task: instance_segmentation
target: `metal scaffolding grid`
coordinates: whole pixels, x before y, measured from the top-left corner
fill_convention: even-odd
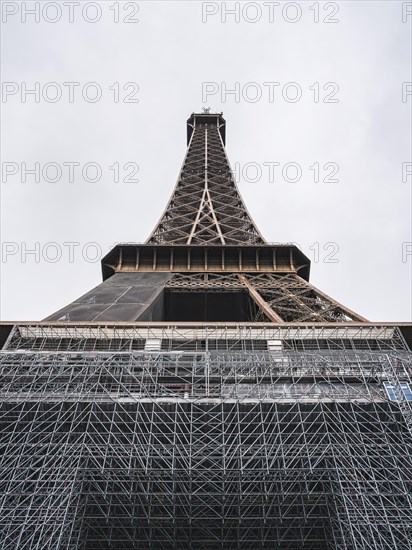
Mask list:
[[[102,262],[105,282],[53,316],[60,320],[18,324],[0,334],[8,335],[0,354],[0,550],[412,550],[412,380],[412,355],[398,326],[373,324],[309,284],[309,260],[293,246],[269,246],[260,234],[241,199],[225,151],[225,119],[206,110],[201,114],[193,113],[187,123],[188,149],[173,195],[146,245],[117,246]]]
[[[0,355],[1,398],[0,513],[0,548],[5,549],[258,549],[412,549],[411,515],[412,501],[411,405],[400,384],[411,384],[411,354],[396,326],[263,326],[211,326],[63,325],[42,323],[15,326]],[[392,398],[384,388],[391,383]]]

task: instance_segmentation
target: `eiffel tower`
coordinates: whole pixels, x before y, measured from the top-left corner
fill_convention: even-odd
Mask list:
[[[310,261],[294,244],[273,245],[265,242],[240,197],[225,150],[226,122],[222,113],[192,113],[187,122],[187,154],[170,200],[146,244],[119,244],[102,259],[103,283],[41,322],[1,323],[0,380],[0,550],[96,550],[101,549],[182,550],[395,550],[412,549],[412,461],[411,324],[370,322],[309,283]]]

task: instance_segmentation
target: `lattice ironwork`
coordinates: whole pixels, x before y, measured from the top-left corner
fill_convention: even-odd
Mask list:
[[[319,321],[332,322],[365,321],[365,319],[334,300],[297,275],[293,274],[263,274],[249,275],[244,276],[259,294],[267,306],[276,312],[282,322],[315,322]],[[255,320],[264,322],[267,318],[264,312],[260,311]]]
[[[201,273],[190,274],[184,273],[180,273],[178,274],[174,274],[173,278],[165,285],[165,289],[194,290],[217,290],[219,291],[232,289],[237,291],[240,290],[246,290],[245,286],[236,274],[229,273],[227,274]]]
[[[239,194],[225,150],[216,116],[211,115],[209,121],[205,120],[196,124],[193,130],[185,159],[175,189],[166,209],[149,239],[148,243],[160,244],[166,243],[194,245],[199,244],[217,244],[221,245],[246,244],[263,244],[264,241],[248,212]]]
[[[308,283],[310,262],[296,247],[284,245],[270,246],[263,240],[239,195],[225,150],[225,122],[221,114],[192,114],[187,123],[188,133],[188,150],[174,192],[159,222],[144,247],[125,245],[116,248],[103,260],[103,270],[106,280],[98,287],[46,319],[50,321],[59,320],[136,321],[147,319],[162,321],[203,321],[310,322],[354,322],[367,320]],[[175,293],[205,293],[190,302]],[[207,293],[221,293],[221,303],[216,295],[208,298]],[[226,310],[222,305],[226,299]]]
[[[270,274],[266,273],[254,274],[228,274],[198,273],[193,274],[181,273],[174,274],[172,279],[165,284],[165,289],[173,291],[205,291],[209,292],[244,291],[248,292],[255,301],[258,307],[253,320],[259,322],[275,321],[282,322],[339,322],[364,321],[365,319],[334,300],[297,275],[293,274]]]

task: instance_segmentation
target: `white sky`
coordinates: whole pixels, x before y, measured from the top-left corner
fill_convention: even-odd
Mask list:
[[[56,3],[40,2],[40,22],[22,12],[34,8],[34,2],[1,2],[5,21],[2,25],[2,80],[15,95],[2,95],[2,171],[18,169],[16,175],[3,174],[1,195],[3,255],[1,265],[1,320],[40,320],[100,283],[100,262],[86,262],[81,251],[87,243],[96,242],[105,255],[115,242],[144,242],[160,216],[173,189],[186,149],[185,121],[189,114],[206,106],[223,113],[227,121],[227,149],[233,168],[255,161],[262,169],[262,179],[252,183],[252,168],[240,178],[239,187],[248,209],[268,242],[297,242],[312,261],[311,282],[344,304],[373,321],[410,321],[412,249],[411,238],[411,175],[402,182],[402,163],[411,163],[411,95],[402,103],[402,83],[411,81],[411,14],[404,24],[401,11],[410,9],[406,2],[364,1],[279,3],[271,8],[263,3],[241,3],[240,22],[230,15],[222,22],[224,9],[234,8],[235,3],[197,2],[100,2],[101,20],[93,24],[84,19],[81,6],[72,6],[74,21],[69,23],[69,7],[58,2],[63,17],[56,24],[44,20],[56,18]],[[21,181],[22,162],[30,168],[37,162],[41,167],[53,161],[63,168],[62,180],[54,183],[28,175],[26,182]],[[100,182],[86,182],[78,167],[71,183],[64,162],[98,163],[103,171]],[[314,171],[308,168],[318,161],[321,169],[327,161],[339,165],[338,182],[313,182]],[[120,167],[129,162],[139,165],[138,182],[114,182],[111,167],[118,161]],[[63,96],[55,104],[29,94],[22,103],[23,87],[32,88],[39,81],[40,91],[52,98],[55,89],[46,84],[55,81]],[[302,167],[301,180],[293,184],[282,179],[282,166],[293,161]],[[255,90],[263,91],[258,102],[221,94],[224,85],[233,89],[236,81],[251,99]],[[83,99],[81,90],[88,82],[96,82],[102,90],[102,100],[92,104]],[[282,97],[282,88],[294,81],[302,91],[301,101],[289,102]],[[325,82],[338,83],[337,103],[323,103]],[[128,81],[138,84],[137,103],[123,103],[124,96],[135,88],[122,89]],[[205,82],[214,83],[219,92],[205,99],[201,92]],[[72,104],[64,82],[78,82]],[[271,183],[267,163],[280,162]],[[265,82],[278,82],[273,102]],[[337,6],[336,23],[321,22]],[[319,82],[321,101],[314,102],[313,83]],[[127,14],[132,16],[138,6],[137,23],[122,22]],[[56,262],[44,260],[43,251],[51,260],[58,249],[62,258]],[[93,20],[97,9],[91,5],[84,15]],[[24,256],[24,247],[34,249],[38,242],[38,253]],[[120,101],[114,103],[115,81],[119,83]],[[336,249],[336,264],[323,261]],[[203,10],[219,11],[202,22]],[[71,263],[68,242],[77,243]],[[261,19],[253,24],[252,20],[260,7]],[[320,23],[313,22],[319,6]],[[300,21],[288,22],[300,12]],[[94,249],[86,246],[91,258]]]

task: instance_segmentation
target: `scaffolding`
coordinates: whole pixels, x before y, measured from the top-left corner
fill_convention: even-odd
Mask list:
[[[0,354],[1,431],[0,480],[0,549],[24,549],[223,549],[341,550],[412,549],[411,509],[412,505],[411,403],[406,389],[411,387],[411,353],[396,326],[348,325],[175,325],[30,323],[14,326]]]
[[[187,122],[188,150],[171,199],[146,244],[119,244],[102,261],[104,283],[40,323],[21,323],[0,331],[0,336],[7,335],[0,356],[0,550],[412,550],[412,354],[403,336],[411,335],[402,326],[370,323],[309,283],[310,260],[293,245],[268,245],[257,229],[238,192],[225,150],[226,123],[222,115],[194,112]]]

